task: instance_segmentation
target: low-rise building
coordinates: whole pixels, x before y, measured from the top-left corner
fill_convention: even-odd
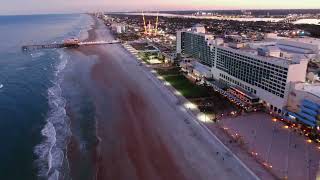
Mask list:
[[[228,88],[227,91],[228,92],[235,96],[236,97],[248,106],[251,106],[258,105],[260,101],[258,97],[249,92],[246,91],[239,87],[232,87],[232,86]]]
[[[180,66],[182,71],[186,73],[193,78],[197,80],[210,79],[212,78],[211,68],[202,64],[198,62],[194,59],[186,58],[188,59],[185,59],[179,63]]]
[[[305,124],[306,125],[315,128],[319,126],[320,126],[320,84],[295,83],[292,85],[292,89],[289,95],[286,109],[287,111],[286,116],[287,114],[288,119]]]
[[[194,62],[194,66],[193,73],[197,78],[198,80],[207,79],[211,79],[212,77],[211,68],[198,62]]]
[[[277,44],[279,48],[288,51],[290,51],[297,54],[308,54],[319,55],[320,47],[320,39],[313,38],[307,37],[303,37],[305,38],[293,38],[279,39],[277,40]]]
[[[194,79],[200,81],[206,79],[211,79],[212,77],[211,68],[200,63],[193,59],[185,59],[179,63],[180,66],[182,71],[186,73]]]

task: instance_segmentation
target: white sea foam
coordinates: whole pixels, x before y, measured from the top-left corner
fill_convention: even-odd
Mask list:
[[[35,52],[37,53],[32,53],[30,54],[32,58],[38,58],[46,54],[43,52]]]
[[[64,158],[64,151],[66,148],[67,138],[70,134],[69,126],[65,108],[66,104],[65,100],[62,96],[62,91],[60,86],[63,76],[62,72],[66,65],[68,61],[68,57],[60,50],[60,62],[56,67],[54,85],[48,89],[48,99],[50,110],[47,117],[46,122],[47,122],[41,132],[45,140],[35,148],[35,152],[38,156],[39,174],[40,177],[52,180],[56,180],[59,179],[59,172],[62,166]]]
[[[0,84],[0,89],[4,87],[4,85],[2,84]]]
[[[49,180],[55,180],[59,179],[59,175],[60,175],[59,171],[55,170],[52,174],[48,179]]]
[[[50,180],[57,180],[62,177],[58,177],[62,174],[64,160],[66,159],[64,154],[66,149],[68,138],[71,134],[68,119],[65,108],[66,104],[66,100],[62,97],[62,91],[60,85],[63,79],[63,71],[68,63],[69,56],[63,51],[58,51],[60,55],[60,62],[56,65],[54,75],[55,75],[54,84],[51,88],[48,89],[48,101],[50,110],[46,120],[46,124],[41,132],[44,138],[43,142],[35,147],[35,152],[38,157],[37,161],[39,169],[39,177]],[[89,21],[88,16],[80,25],[79,33],[77,33],[81,39],[86,38],[87,34],[86,32],[88,31],[93,23],[93,21]],[[41,56],[44,54],[34,54],[31,56],[35,58]],[[85,25],[82,23],[86,23]]]

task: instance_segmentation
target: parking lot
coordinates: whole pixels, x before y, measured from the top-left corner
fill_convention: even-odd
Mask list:
[[[260,112],[246,114],[236,117],[227,117],[222,119],[219,123],[227,132],[242,143],[244,148],[254,155],[266,168],[268,168],[280,178],[286,178],[292,180],[310,180],[316,179],[317,173],[319,169],[320,151],[320,145],[313,142],[303,135],[301,135],[293,129],[274,119],[268,114]]]

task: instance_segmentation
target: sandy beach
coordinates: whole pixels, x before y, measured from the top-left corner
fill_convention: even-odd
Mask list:
[[[229,179],[256,179],[256,177],[234,158],[222,147],[209,136],[211,136],[192,120],[192,116],[176,105],[175,99],[146,72],[138,64],[132,55],[120,45],[114,45],[92,46],[78,49],[80,52],[88,56],[95,55],[99,60],[93,67],[91,71],[92,85],[91,90],[95,108],[96,133],[98,141],[95,152],[91,153],[92,165],[96,172],[92,179],[111,180],[167,180],[172,179],[176,180]],[[89,40],[113,40],[112,36],[102,22],[96,20],[96,24],[89,32]],[[69,146],[68,156],[70,163],[71,176],[76,180],[77,175],[78,143],[72,137]]]

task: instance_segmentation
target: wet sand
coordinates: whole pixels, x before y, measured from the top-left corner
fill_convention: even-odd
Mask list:
[[[66,111],[70,121],[71,133],[72,133],[67,147],[67,156],[69,163],[70,176],[74,179],[80,180],[83,179],[96,179],[95,173],[91,171],[96,171],[97,161],[96,148],[98,144],[98,138],[93,142],[95,147],[84,150],[81,147],[81,143],[78,137],[74,134],[73,130],[75,129],[79,130],[79,120],[76,116],[77,112],[71,107],[70,102],[67,102],[67,106]],[[92,41],[96,39],[96,35],[95,31],[97,23],[96,21],[88,33],[89,35],[86,41]],[[89,51],[85,51],[76,49],[72,49],[70,53],[80,53],[84,55],[93,55]],[[72,58],[72,60],[77,60],[76,58]],[[91,156],[89,157],[83,157],[85,156]],[[83,152],[88,151],[90,152]]]
[[[92,179],[111,180],[181,180],[188,179],[192,180],[205,179],[256,179],[248,172],[217,143],[210,139],[210,135],[204,131],[201,127],[190,120],[191,116],[179,109],[172,98],[162,89],[145,73],[132,56],[120,45],[105,45],[103,46],[92,46],[78,49],[84,54],[97,56],[99,60],[92,69],[91,74],[93,83],[92,92],[96,112],[96,129],[98,142],[96,152],[92,153],[92,162],[96,172]],[[108,40],[114,39],[110,33],[100,21],[96,21],[94,29],[89,31],[89,40],[103,39]],[[77,149],[77,143],[71,140],[69,152],[71,175],[77,171],[75,162]]]

